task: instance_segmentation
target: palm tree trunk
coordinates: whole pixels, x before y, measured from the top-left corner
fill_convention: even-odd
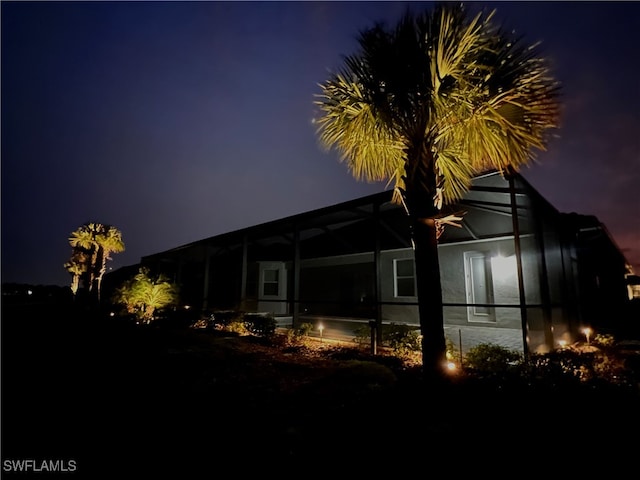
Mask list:
[[[438,210],[434,204],[437,181],[434,158],[428,143],[421,139],[407,149],[407,162],[405,166],[405,182],[406,190],[404,195],[410,217],[414,247],[415,269],[420,327],[422,336],[422,359],[425,378],[431,380],[440,378],[445,371],[446,363],[446,345],[444,331],[444,319],[438,251],[437,231],[435,220]]]
[[[104,252],[101,258],[101,266],[98,274],[96,278],[96,291],[98,304],[100,304],[101,298],[101,287],[103,278],[107,268],[106,263],[109,258],[108,258]]]
[[[422,356],[423,368],[426,378],[437,378],[444,372],[446,359],[446,345],[444,331],[444,321],[439,263],[435,222],[431,217],[427,221],[413,220],[414,250],[420,327],[422,336]]]

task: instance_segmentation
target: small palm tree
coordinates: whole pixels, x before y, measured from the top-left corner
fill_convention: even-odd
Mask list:
[[[139,322],[148,324],[153,321],[156,310],[162,308],[177,304],[179,297],[179,288],[174,284],[170,283],[166,277],[161,275],[155,278],[151,278],[149,269],[145,267],[141,267],[136,275],[117,289],[113,297],[113,302],[124,305],[127,312],[136,316]]]
[[[335,148],[353,175],[360,180],[394,183],[394,201],[403,203],[410,220],[413,239],[422,344],[422,360],[425,373],[440,376],[444,371],[446,359],[442,297],[437,247],[438,238],[445,224],[458,222],[461,217],[443,217],[440,213],[442,205],[457,202],[468,191],[474,176],[492,169],[506,173],[532,161],[536,150],[545,150],[550,130],[558,126],[560,87],[550,74],[547,62],[539,56],[536,45],[530,45],[492,25],[493,12],[468,18],[463,4],[443,2],[431,11],[415,16],[409,10],[394,28],[387,30],[380,24],[361,32],[359,38],[360,52],[345,58],[343,69],[323,83],[317,104],[321,113],[316,121],[320,143],[326,149]]]
[[[87,253],[79,249],[75,248],[72,252],[70,260],[64,264],[65,269],[72,275],[71,286],[70,285],[74,298],[77,293],[81,279],[86,272],[88,261],[88,257]]]

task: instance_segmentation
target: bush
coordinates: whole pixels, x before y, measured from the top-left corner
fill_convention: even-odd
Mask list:
[[[454,343],[450,338],[446,338],[445,343],[446,341],[446,357],[448,361],[453,362],[460,362],[460,354],[459,350]]]
[[[223,328],[228,327],[235,322],[243,321],[243,312],[238,311],[234,310],[223,310],[221,311],[214,311],[210,316],[210,321],[213,325],[215,327]]]
[[[626,368],[624,360],[608,349],[601,349],[592,347],[585,349],[579,345],[541,355],[535,355],[530,358],[528,371],[531,382],[542,383],[553,386],[578,384],[596,386],[603,384],[618,385],[634,385],[633,372]]]
[[[223,327],[223,330],[228,332],[237,334],[242,336],[247,335],[250,333],[246,327],[246,323],[243,319],[239,318],[233,318],[227,325]]]
[[[508,381],[512,386],[525,384],[531,387],[557,388],[618,386],[636,388],[637,382],[633,369],[627,368],[625,361],[615,351],[609,338],[603,337],[599,344],[607,346],[602,348],[587,344],[580,344],[543,354],[532,354],[525,358],[523,354],[492,344],[482,344],[470,349],[465,358],[467,372],[478,378],[488,378],[506,385]]]
[[[273,313],[246,313],[244,316],[244,323],[248,332],[259,337],[270,338],[275,335],[277,324]]]
[[[405,356],[421,351],[421,336],[415,327],[404,324],[398,324],[392,323],[388,325],[383,325],[383,345],[388,346],[396,355]]]
[[[401,356],[409,356],[417,352],[421,352],[421,336],[417,327],[404,324],[391,323],[382,325],[381,346],[390,348],[394,354]],[[354,342],[361,346],[371,345],[371,327],[368,325],[363,325],[354,331],[355,335]]]
[[[294,347],[303,346],[305,343],[305,341],[313,327],[312,323],[305,322],[296,327],[297,328],[288,329],[286,333],[286,339],[285,343],[286,347]]]
[[[192,309],[189,309],[172,307],[172,308],[160,308],[155,311],[154,322],[153,320],[154,325],[161,327],[179,327],[183,328],[193,326],[198,320],[198,313]]]
[[[371,344],[371,330],[370,326],[366,325],[362,325],[354,329],[354,337],[353,341],[359,345],[359,346],[364,347]]]
[[[311,331],[313,328],[313,324],[309,322],[304,322],[294,329],[291,330],[299,337],[308,336]]]
[[[492,343],[483,343],[471,348],[464,357],[465,367],[478,374],[483,375],[493,375],[514,372],[523,363],[523,354]]]

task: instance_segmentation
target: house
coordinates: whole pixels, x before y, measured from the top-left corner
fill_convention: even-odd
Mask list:
[[[476,177],[468,194],[456,205],[445,207],[443,213],[462,214],[461,228],[448,226],[438,242],[446,336],[464,351],[480,343],[493,343],[525,353],[546,351],[584,338],[584,326],[602,332],[612,329],[628,302],[627,285],[628,264],[602,224],[595,217],[560,213],[518,173],[507,177],[495,172]],[[215,236],[142,258],[140,263],[157,273],[163,273],[180,285],[183,302],[206,312],[234,309],[246,312],[272,312],[283,325],[295,326],[307,321],[317,326],[319,322],[351,335],[361,326],[395,323],[419,327],[414,264],[408,219],[402,206],[392,202],[392,191],[384,192]]]

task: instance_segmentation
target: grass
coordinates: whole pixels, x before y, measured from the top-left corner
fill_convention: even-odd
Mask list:
[[[3,307],[2,330],[2,458],[75,459],[78,465],[74,478],[152,477],[159,473],[177,478],[213,478],[272,473],[299,477],[321,472],[352,472],[355,477],[391,469],[397,474],[415,472],[418,465],[449,470],[454,478],[464,471],[510,471],[503,463],[508,459],[540,465],[555,459],[553,471],[578,471],[585,454],[590,461],[590,473],[599,468],[613,469],[633,462],[640,432],[638,385],[583,385],[538,382],[535,386],[513,379],[461,377],[436,386],[423,383],[419,368],[390,355],[373,356],[355,346],[326,342],[291,348],[281,336],[271,342],[225,332],[139,327],[111,320],[97,320],[49,308],[28,312]]]

